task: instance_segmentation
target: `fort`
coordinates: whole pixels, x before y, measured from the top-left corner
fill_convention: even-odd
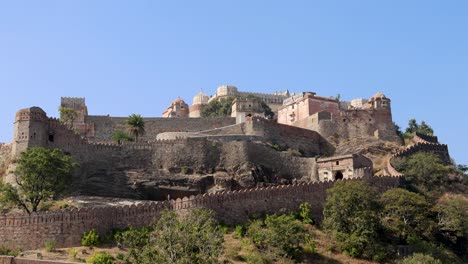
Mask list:
[[[437,138],[416,134],[410,147],[403,148],[392,120],[390,100],[380,92],[369,99],[357,99],[346,103],[335,98],[318,96],[311,92],[290,95],[288,91],[269,94],[239,92],[235,86],[221,86],[212,98],[201,92],[194,97],[192,107],[179,98],[175,99],[160,117],[145,117],[145,134],[136,142],[115,143],[112,138],[114,132],[126,129],[126,117],[90,115],[84,98],[61,97],[61,107],[73,109],[77,115],[70,127],[58,119],[49,117],[40,107],[21,109],[15,115],[13,143],[0,145],[0,161],[4,163],[15,158],[29,147],[60,148],[80,165],[74,171],[70,187],[75,194],[145,200],[149,201],[133,206],[113,206],[34,213],[30,215],[10,214],[0,215],[0,244],[12,247],[20,245],[23,249],[42,247],[45,240],[52,239],[60,246],[73,246],[79,244],[82,233],[92,228],[104,233],[116,228],[147,226],[164,208],[181,211],[200,207],[212,209],[219,220],[229,223],[236,223],[246,220],[250,214],[277,211],[281,209],[295,210],[301,202],[309,202],[316,218],[320,219],[326,191],[337,180],[364,180],[380,191],[398,186],[402,175],[391,166],[392,159],[410,155],[419,151],[437,153],[446,164],[450,162],[447,146],[438,143]],[[364,155],[361,147],[350,146],[350,139],[360,138],[371,144],[390,144],[397,147],[382,168],[375,168],[373,159]],[[231,117],[202,118],[201,111],[211,101],[229,97],[234,97]],[[266,119],[261,111],[259,102],[267,103],[275,113],[274,119]],[[3,180],[14,184],[14,175],[8,174]],[[375,170],[381,170],[381,176],[374,176]],[[345,144],[347,151],[341,151]]]

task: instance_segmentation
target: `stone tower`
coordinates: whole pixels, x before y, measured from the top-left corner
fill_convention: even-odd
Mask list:
[[[264,117],[263,109],[262,108],[261,101],[253,98],[237,98],[233,101],[232,108],[231,117],[236,117],[236,124],[241,123],[246,121],[249,117],[258,116]]]
[[[85,119],[88,114],[88,110],[85,102],[85,98],[81,97],[61,97],[61,107],[64,107],[73,109],[77,113],[77,117],[74,121],[74,125],[78,125],[83,124],[85,123]]]
[[[375,121],[379,124],[384,125],[388,125],[393,124],[392,121],[391,106],[390,104],[391,100],[385,96],[385,95],[380,92],[379,92],[369,99],[365,108],[368,109],[373,110],[373,114]]]
[[[46,114],[41,108],[37,107],[32,107],[30,108],[22,109],[16,112],[14,126],[14,141],[12,155],[16,156],[27,149],[29,147],[46,147],[49,141],[53,141],[53,135],[49,135],[48,126],[48,119]]]
[[[202,112],[204,107],[208,104],[209,97],[201,91],[200,92],[200,93],[196,95],[193,99],[193,101],[192,105],[189,110],[189,117],[201,117],[201,112]]]

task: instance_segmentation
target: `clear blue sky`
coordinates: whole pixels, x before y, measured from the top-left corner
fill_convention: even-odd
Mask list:
[[[346,100],[362,97],[368,98],[379,90],[392,99],[394,121],[404,128],[409,119],[426,120],[434,129],[442,142],[448,144],[453,158],[459,163],[468,164],[468,144],[464,134],[468,129],[466,101],[468,94],[468,1],[218,1],[110,1],[45,1],[0,1],[0,142],[12,141],[14,114],[18,109],[33,106],[40,106],[51,116],[56,116],[61,96],[86,96],[89,113],[122,116],[137,113],[147,116],[159,116],[173,99],[180,96],[190,103],[193,95],[202,88],[211,95],[218,85],[235,84],[240,90],[266,92],[288,89],[292,91],[314,91],[321,95],[332,96],[339,94]]]

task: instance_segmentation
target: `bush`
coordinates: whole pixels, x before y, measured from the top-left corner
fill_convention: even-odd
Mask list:
[[[150,237],[151,229],[144,227],[140,229],[136,229],[131,227],[126,231],[118,232],[115,236],[118,243],[124,246],[128,249],[128,254],[127,252],[126,260],[133,263],[141,263],[143,260],[143,254],[141,254],[148,245]]]
[[[239,239],[244,237],[245,235],[246,230],[244,226],[242,225],[237,225],[235,228],[234,233],[234,237]]]
[[[117,259],[120,260],[124,260],[125,259],[125,255],[121,253],[118,253],[116,256]]]
[[[73,248],[69,249],[68,252],[69,256],[73,259],[77,259],[76,258],[78,254],[78,250]]]
[[[46,240],[45,243],[45,248],[47,252],[54,252],[56,249],[56,244],[57,244],[55,240]]]
[[[19,254],[21,251],[21,249],[12,250],[9,248],[5,246],[0,246],[0,255],[11,256],[15,256],[19,255]]]
[[[310,211],[311,207],[309,203],[305,202],[306,203],[301,203],[299,209],[299,220],[307,224],[313,224],[314,222],[313,218]]]
[[[277,256],[284,256],[298,259],[300,255],[300,244],[304,242],[304,234],[305,230],[301,222],[295,219],[294,215],[277,215],[267,215],[265,221],[256,220],[251,223],[247,231],[247,235],[258,249],[263,252],[273,252]]]
[[[93,229],[88,232],[85,232],[82,238],[81,243],[82,246],[86,246],[91,247],[100,245],[99,244],[99,236],[96,230],[94,229]]]
[[[305,236],[304,247],[304,251],[309,254],[315,254],[316,252],[316,245],[315,241],[311,235],[307,235]]]
[[[419,253],[417,253],[403,259],[400,263],[403,264],[442,264],[441,260],[435,259],[432,256]]]
[[[292,156],[298,157],[302,157],[303,155],[300,151],[295,149],[289,148],[287,151],[288,154]]]
[[[86,263],[91,264],[113,264],[114,262],[114,258],[109,254],[105,252],[97,252],[91,257],[86,260]]]

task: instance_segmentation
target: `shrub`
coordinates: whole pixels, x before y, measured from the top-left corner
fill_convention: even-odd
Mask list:
[[[313,224],[314,222],[313,218],[310,211],[311,207],[309,203],[305,202],[306,203],[301,203],[299,209],[299,217],[301,221],[307,224]]]
[[[311,235],[306,235],[304,241],[304,247],[303,247],[305,252],[309,254],[315,254],[316,252],[316,245],[315,241]]]
[[[252,241],[255,246],[261,251],[265,253],[268,252],[273,252],[278,256],[283,256],[297,258],[299,257],[300,249],[300,243],[304,243],[304,232],[305,230],[301,222],[295,219],[294,215],[267,215],[265,221],[256,220],[251,223],[247,231],[247,235]]]
[[[246,229],[245,228],[243,225],[237,225],[235,228],[234,233],[234,237],[238,238],[239,239],[245,236]]]
[[[120,260],[124,260],[125,259],[125,255],[121,253],[119,253],[116,255],[116,259]]]
[[[69,256],[73,259],[76,259],[78,252],[78,250],[73,248],[69,249],[68,252]]]
[[[0,246],[0,255],[13,256],[17,256],[21,251],[21,249],[18,249],[12,250],[9,248],[5,246]]]
[[[114,258],[109,254],[105,252],[97,252],[91,257],[86,260],[86,263],[91,264],[113,264],[114,262]]]
[[[288,154],[292,156],[298,157],[302,157],[303,155],[300,151],[295,149],[289,148],[287,151]]]
[[[427,255],[419,253],[417,253],[403,259],[400,263],[403,264],[442,264],[441,260],[435,259],[430,255]]]
[[[82,238],[81,243],[82,246],[86,246],[91,247],[100,245],[99,244],[99,236],[96,230],[94,229],[93,229],[88,232],[85,232]]]
[[[56,249],[56,241],[51,239],[52,240],[46,240],[45,243],[45,247],[47,252],[54,252]]]
[[[151,230],[146,227],[140,229],[136,229],[131,227],[127,231],[118,232],[115,236],[117,242],[126,247],[128,250],[126,257],[126,260],[133,263],[142,263],[143,259],[142,253],[149,243],[150,235]]]

